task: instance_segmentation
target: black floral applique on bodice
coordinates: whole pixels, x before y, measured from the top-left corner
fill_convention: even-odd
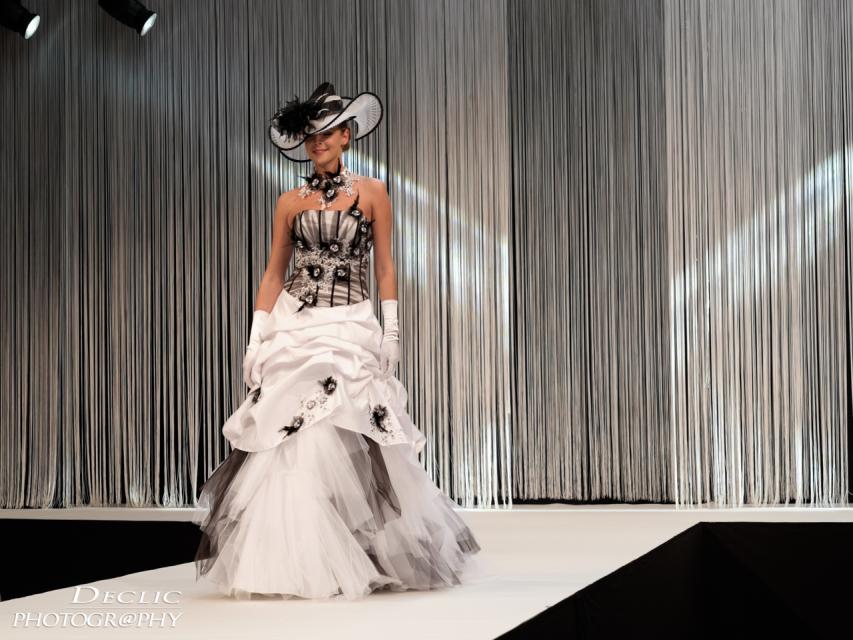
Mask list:
[[[354,304],[366,299],[369,293],[368,281],[369,257],[373,242],[372,220],[368,219],[358,207],[358,194],[354,203],[347,210],[331,209],[306,209],[297,214],[292,224],[290,238],[295,250],[294,270],[284,284],[285,291],[302,301],[299,311],[308,306],[332,306]]]

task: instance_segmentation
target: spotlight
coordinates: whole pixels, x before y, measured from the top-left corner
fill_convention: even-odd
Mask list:
[[[152,27],[156,19],[157,14],[149,10],[136,0],[99,0],[99,5],[114,18],[138,32],[140,36],[144,36]]]
[[[37,29],[40,22],[40,16],[30,12],[22,6],[20,0],[0,0],[0,25],[5,27],[22,35],[25,39],[29,39]]]

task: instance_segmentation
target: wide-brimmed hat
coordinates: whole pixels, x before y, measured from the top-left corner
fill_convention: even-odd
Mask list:
[[[349,120],[353,120],[356,126],[351,131],[353,141],[367,136],[378,126],[383,114],[383,107],[379,97],[371,92],[361,92],[354,98],[337,95],[332,84],[324,81],[311,95],[307,100],[302,101],[296,96],[283,107],[278,110],[270,120],[269,135],[271,141],[287,158],[296,162],[306,162],[310,160],[303,143],[305,138],[309,135],[333,128]]]

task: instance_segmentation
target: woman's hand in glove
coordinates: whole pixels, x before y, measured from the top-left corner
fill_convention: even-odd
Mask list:
[[[389,340],[383,336],[380,351],[380,365],[382,373],[385,375],[392,373],[396,365],[399,361],[399,342],[394,340]]]

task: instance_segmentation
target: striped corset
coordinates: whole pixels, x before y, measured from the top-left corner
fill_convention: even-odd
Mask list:
[[[372,222],[356,207],[357,201],[349,210],[319,209],[302,210],[295,218],[291,230],[290,238],[295,248],[294,270],[283,285],[287,292],[302,301],[299,311],[308,306],[332,306],[354,304],[367,298],[369,293],[368,282],[369,255],[373,244]]]

